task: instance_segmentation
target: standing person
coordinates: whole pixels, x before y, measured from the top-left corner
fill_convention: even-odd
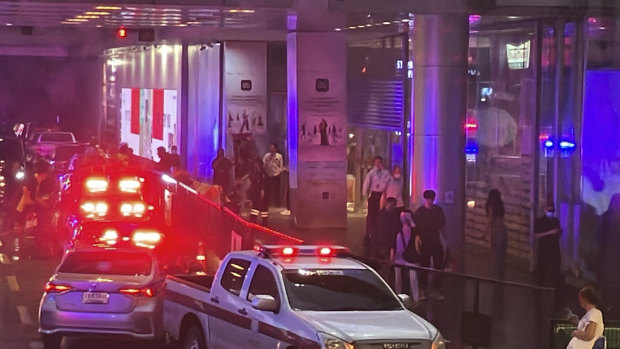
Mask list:
[[[251,184],[249,193],[249,197],[252,202],[252,208],[250,212],[250,220],[257,224],[258,220],[259,215],[262,218],[261,225],[266,226],[268,222],[268,216],[269,204],[265,189],[266,175],[263,169],[262,163],[260,159],[257,159],[254,163],[250,177]]]
[[[274,143],[270,145],[269,151],[263,156],[263,165],[266,175],[266,184],[265,186],[267,198],[269,204],[275,204],[276,207],[280,207],[281,201],[280,194],[281,174],[284,169],[282,156],[279,152],[278,146]]]
[[[367,198],[368,206],[366,221],[366,225],[365,246],[366,256],[371,256],[371,242],[378,229],[378,216],[381,204],[381,199],[385,191],[386,182],[390,175],[388,171],[383,168],[383,161],[382,157],[378,156],[374,158],[374,168],[368,172],[363,184],[363,195]]]
[[[494,273],[496,278],[503,281],[505,274],[505,264],[507,244],[507,233],[504,220],[505,212],[504,204],[502,200],[500,191],[496,189],[492,189],[489,193],[485,206],[485,210],[487,218],[487,234],[490,239],[494,257]]]
[[[392,172],[392,175],[388,178],[385,191],[384,198],[389,198],[391,197],[397,199],[396,206],[399,211],[403,210],[405,206],[403,198],[404,186],[404,181],[402,177],[402,171],[401,166],[395,165]]]
[[[213,161],[211,165],[214,172],[213,180],[213,184],[221,187],[224,193],[228,193],[232,189],[231,187],[232,183],[231,178],[231,170],[233,167],[232,161],[225,157],[224,149],[218,149],[216,158]]]
[[[567,349],[592,349],[599,338],[603,335],[604,329],[604,325],[602,312],[597,308],[600,302],[600,295],[597,289],[592,286],[586,286],[579,291],[578,297],[580,305],[586,313],[580,320],[574,315],[571,320],[577,325],[577,330],[572,332],[572,339],[568,344]]]
[[[441,207],[433,203],[435,202],[436,194],[434,190],[427,190],[423,192],[424,204],[415,211],[414,220],[419,234],[416,238],[416,246],[419,246],[421,257],[421,266],[427,268],[431,268],[431,258],[433,268],[439,270],[443,270],[444,266],[444,248],[441,241],[441,231],[446,223],[445,215]],[[419,276],[420,286],[420,300],[428,299],[428,272],[421,272]],[[438,274],[434,279],[434,285],[435,291],[431,293],[433,297],[439,300],[446,299],[436,290],[440,285],[440,278]]]
[[[602,216],[600,231],[600,253],[597,279],[602,287],[603,293],[606,300],[606,307],[608,316],[620,317],[620,287],[620,273],[617,268],[620,264],[620,232],[620,193],[617,193],[612,196],[607,210]]]
[[[536,274],[537,280],[540,285],[549,285],[557,288],[561,283],[561,270],[560,237],[562,232],[559,220],[554,216],[555,208],[553,203],[548,203],[546,209],[545,215],[536,219],[534,225],[534,237],[536,241]]]
[[[252,170],[253,165],[250,160],[244,157],[245,156],[240,156],[235,166],[235,191],[239,197],[242,205],[248,200],[248,191],[251,186],[251,182],[250,178]]]
[[[181,158],[179,154],[178,153],[178,149],[176,145],[174,145],[169,149],[171,149],[169,155],[169,160],[171,167],[175,170],[181,170]]]
[[[396,236],[392,248],[390,251],[390,258],[391,262],[399,265],[414,266],[420,265],[411,263],[405,260],[404,255],[406,249],[410,246],[409,244],[411,240],[416,238],[414,229],[415,225],[413,218],[414,213],[410,210],[405,210],[400,213],[400,221],[402,225],[400,232]],[[410,290],[413,301],[417,302],[420,300],[417,282],[417,275],[415,269],[408,269],[408,277]],[[395,290],[398,294],[403,293],[403,271],[401,267],[394,266],[395,280]]]
[[[402,228],[402,224],[400,218],[400,212],[397,208],[397,199],[391,197],[386,200],[385,207],[380,211],[378,219],[378,227],[379,225],[378,234],[373,235],[373,241],[371,241],[371,246],[373,247],[372,256],[379,259],[387,259],[390,255],[390,249],[393,245],[395,237]]]
[[[161,146],[157,148],[157,154],[159,158],[159,160],[155,165],[155,169],[162,172],[166,172],[169,173],[171,168],[169,157],[169,154],[163,146]]]

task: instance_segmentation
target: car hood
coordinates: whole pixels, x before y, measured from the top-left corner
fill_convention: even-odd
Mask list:
[[[346,341],[351,342],[363,340],[404,340],[408,339],[429,340],[433,340],[437,333],[437,329],[423,319],[411,312],[406,310],[399,311],[368,311],[326,312],[305,311],[300,312],[300,316],[310,325],[318,331],[327,333]]]

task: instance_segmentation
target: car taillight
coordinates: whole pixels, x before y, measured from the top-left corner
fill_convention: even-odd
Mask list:
[[[134,193],[138,192],[138,191],[141,187],[141,183],[139,180],[132,178],[126,178],[128,179],[123,179],[119,181],[119,187],[120,191]]]
[[[92,217],[96,216],[101,217],[107,216],[106,215],[108,211],[108,204],[101,202],[93,203],[95,202],[86,202],[88,203],[84,203],[81,207],[83,211],[87,214],[87,217]]]
[[[154,288],[150,288],[146,287],[148,288],[143,288],[139,289],[135,288],[131,288],[123,289],[119,290],[120,293],[132,296],[141,297],[152,298],[155,294]]]
[[[146,205],[143,203],[139,202],[137,203],[125,203],[121,204],[120,209],[122,215],[127,217],[132,215],[139,218],[143,216],[144,215],[146,210]]]
[[[72,289],[72,287],[67,285],[55,284],[51,282],[47,282],[44,288],[44,289],[46,293],[60,293],[68,291]]]
[[[133,235],[132,239],[135,245],[139,247],[155,248],[157,244],[161,241],[162,237],[159,232],[149,231],[136,231]]]
[[[107,191],[108,187],[108,182],[106,179],[102,178],[91,178],[86,181],[86,188],[87,188],[89,192],[93,193],[94,192],[103,192]]]
[[[115,245],[117,242],[119,237],[118,232],[112,229],[106,230],[99,239],[100,242],[103,242],[109,245]]]

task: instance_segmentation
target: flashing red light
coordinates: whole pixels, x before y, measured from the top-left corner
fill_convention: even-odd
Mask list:
[[[55,284],[54,284],[50,282],[47,282],[43,290],[47,293],[60,293],[68,291],[72,289],[72,287],[67,285],[63,285]]]
[[[282,255],[285,256],[290,256],[288,257],[295,255],[295,249],[291,247],[284,247],[282,250]]]
[[[126,28],[122,27],[121,27],[117,29],[117,36],[122,39],[127,37],[128,36],[128,32]]]
[[[546,141],[550,139],[550,135],[548,134],[544,134],[544,133],[539,135],[539,141]]]
[[[130,288],[126,289],[123,289],[119,290],[120,293],[132,296],[151,298],[155,295],[155,291],[151,288],[144,288],[140,289],[134,288]]]
[[[317,254],[322,257],[329,257],[333,255],[335,251],[328,247],[322,247],[317,250]]]
[[[475,131],[477,130],[479,126],[476,120],[470,120],[465,123],[464,127],[466,131]]]

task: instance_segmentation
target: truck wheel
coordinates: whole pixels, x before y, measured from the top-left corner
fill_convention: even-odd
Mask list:
[[[191,325],[185,333],[182,343],[182,349],[206,349],[206,347],[201,328],[196,325]]]
[[[59,349],[61,348],[62,336],[54,334],[41,334],[41,338],[43,343],[43,348],[46,349]]]

